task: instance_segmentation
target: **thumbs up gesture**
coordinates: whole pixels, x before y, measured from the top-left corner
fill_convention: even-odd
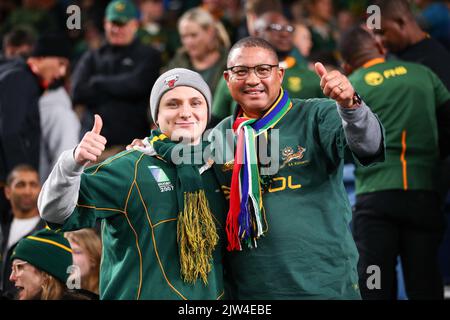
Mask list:
[[[352,86],[347,77],[342,74],[338,71],[334,70],[328,73],[323,64],[318,62],[319,63],[315,63],[315,68],[316,74],[321,78],[320,85],[325,96],[335,100],[341,107],[348,108],[352,108],[354,105],[353,98],[355,91]]]
[[[74,156],[76,163],[82,165],[86,165],[90,162],[96,162],[98,158],[102,153],[105,149],[106,142],[106,138],[100,135],[103,124],[101,117],[99,115],[95,115],[95,121],[92,130],[86,133],[81,141],[78,145],[75,150]]]

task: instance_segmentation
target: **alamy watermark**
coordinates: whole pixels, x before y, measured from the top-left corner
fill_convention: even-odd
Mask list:
[[[251,165],[255,164],[259,166],[261,175],[273,175],[277,173],[280,168],[280,154],[279,129],[270,130],[266,135],[262,134],[253,141],[247,141],[246,150],[250,148],[249,144],[253,144],[257,153],[254,157],[248,153],[243,153],[242,158],[238,157],[235,160],[236,144],[236,136],[233,130],[229,129],[224,133],[217,130],[207,130],[203,136],[204,141],[209,140],[210,144],[206,148],[202,150],[202,144],[198,144],[193,147],[184,137],[171,152],[171,160],[175,165],[184,164],[188,164],[201,165],[213,161],[217,164],[235,164],[233,163],[242,164],[246,163]]]
[[[72,265],[67,268],[66,274],[67,272],[69,275],[68,280],[67,278],[66,284],[67,288],[71,290],[76,289],[81,289],[81,271],[79,266],[75,265]]]
[[[367,8],[366,12],[368,16],[366,21],[366,25],[369,30],[372,30],[377,29],[377,30],[381,29],[381,10],[379,6],[375,5],[371,5]]]
[[[66,27],[70,30],[81,30],[81,10],[79,6],[77,5],[71,5],[67,7],[66,12],[69,16],[66,21]]]
[[[366,283],[366,285],[369,290],[372,290],[377,289],[377,290],[381,289],[381,270],[379,266],[375,265],[371,265],[367,267],[367,269],[366,273],[371,275],[367,278]]]

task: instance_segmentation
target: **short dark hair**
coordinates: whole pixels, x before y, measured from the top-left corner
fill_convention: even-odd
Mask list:
[[[408,0],[374,0],[372,4],[379,6],[382,19],[384,18],[391,19],[397,19],[401,17],[405,17],[409,19],[415,19],[411,9],[411,6]]]
[[[278,63],[278,57],[275,48],[267,41],[261,38],[257,37],[250,36],[242,39],[238,41],[230,48],[228,56],[227,65],[229,68],[229,62],[231,55],[233,51],[242,48],[261,48],[267,50],[271,53]]]
[[[374,43],[374,38],[369,32],[358,25],[351,28],[347,31],[342,34],[339,44],[339,50],[341,54],[343,60],[351,65],[353,65],[361,56],[365,54],[365,47],[367,47]]]
[[[35,38],[32,32],[27,29],[23,27],[18,27],[5,34],[5,35],[3,39],[3,46],[4,48],[8,46],[19,47],[23,45],[27,45],[32,46],[35,44]]]
[[[15,175],[19,172],[34,172],[38,175],[38,171],[32,166],[28,164],[20,164],[16,166],[15,166],[8,175],[6,181],[6,186],[11,186],[11,185],[15,178]]]

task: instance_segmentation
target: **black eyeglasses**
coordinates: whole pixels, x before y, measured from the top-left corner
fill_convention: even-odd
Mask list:
[[[267,78],[271,75],[272,71],[272,68],[277,67],[279,66],[277,65],[266,64],[263,64],[252,67],[244,66],[235,66],[227,68],[226,70],[231,72],[234,77],[239,80],[241,80],[245,79],[249,76],[251,68],[252,69],[253,69],[257,77],[261,79]]]
[[[289,33],[290,33],[294,32],[295,28],[291,25],[272,24],[271,24],[266,28],[269,30],[279,32],[286,31]]]

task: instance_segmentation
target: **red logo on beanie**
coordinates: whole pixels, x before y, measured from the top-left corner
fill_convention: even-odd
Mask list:
[[[177,75],[175,75],[170,77],[166,79],[165,78],[165,83],[169,88],[173,88],[174,87],[176,82],[179,80],[179,76]]]

